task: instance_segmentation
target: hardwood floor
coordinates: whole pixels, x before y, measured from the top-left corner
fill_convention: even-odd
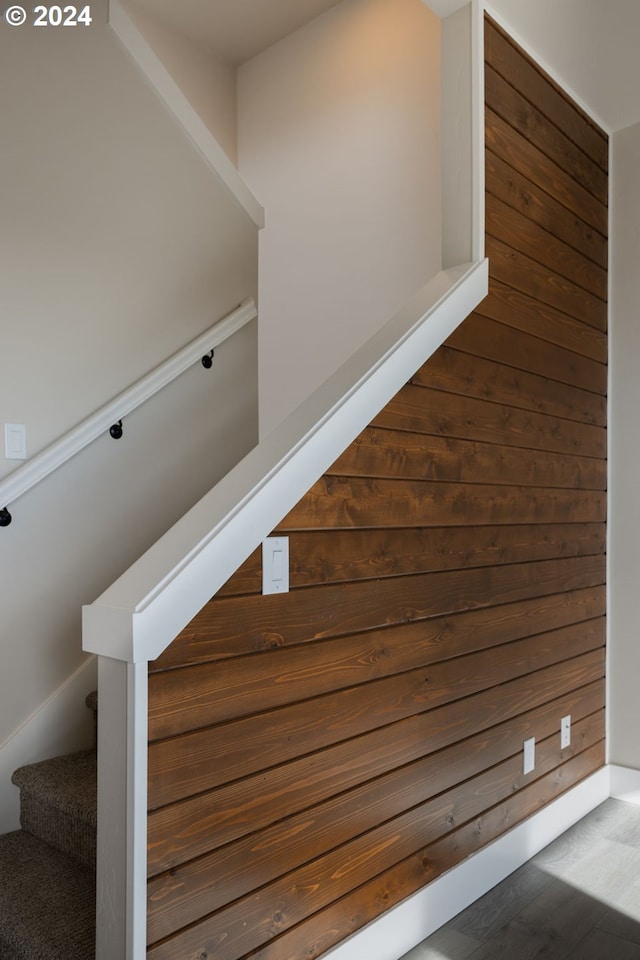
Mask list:
[[[406,955],[403,960],[549,960],[640,960],[640,806],[610,799],[599,807],[503,882]]]

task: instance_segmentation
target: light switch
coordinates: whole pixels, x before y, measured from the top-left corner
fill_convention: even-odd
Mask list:
[[[12,460],[27,460],[26,435],[26,425],[17,423],[5,423],[5,459]]]
[[[263,594],[285,593],[289,591],[289,541],[287,537],[280,537],[276,538],[267,538],[262,545]]]
[[[272,580],[275,582],[281,582],[283,579],[284,564],[283,559],[283,551],[279,549],[280,550],[274,550],[272,556],[273,557],[272,564]]]

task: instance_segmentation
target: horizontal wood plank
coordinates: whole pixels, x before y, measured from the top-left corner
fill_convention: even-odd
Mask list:
[[[536,346],[535,337],[547,343],[537,346],[551,357],[552,371],[546,376],[577,389],[605,395],[606,391],[607,338],[605,333],[566,315],[494,279],[490,286],[489,294],[476,309],[476,316],[481,315],[529,335],[530,345],[535,354]],[[511,365],[518,367],[521,361],[530,362],[520,348],[513,356]],[[532,370],[542,376],[545,368],[535,364]],[[550,343],[561,349],[553,351],[549,347]],[[468,320],[462,326],[468,326]]]
[[[552,272],[561,276],[576,286],[603,301],[608,299],[608,277],[606,269],[597,265],[563,241],[557,239],[548,231],[530,218],[489,193],[486,199],[485,212],[487,234],[498,239],[509,237],[509,248],[516,250]]]
[[[156,662],[157,667],[162,668],[230,657],[405,623],[450,613],[505,604],[558,593],[558,585],[566,592],[602,585],[605,581],[606,565],[604,556],[586,556],[465,570],[443,571],[413,576],[326,586],[321,589],[304,591],[304,603],[300,607],[295,593],[224,598],[211,601]]]
[[[473,484],[338,477],[323,477],[285,518],[279,527],[284,530],[321,528],[324,518],[335,528],[386,526],[456,525],[533,523],[600,522],[606,518],[606,495],[601,492]]]
[[[454,569],[604,553],[606,540],[605,524],[533,524],[529,525],[476,527],[471,534],[468,528],[451,527],[316,531],[296,531],[289,533],[291,589],[333,583]],[[262,593],[262,569],[261,550],[256,550],[237,573],[218,593],[218,597]],[[152,672],[161,665],[150,664]]]
[[[147,955],[154,960],[168,960],[176,955],[195,956],[212,953],[221,960],[235,960],[266,941],[299,923],[370,879],[372,861],[378,873],[388,870],[416,852],[416,835],[435,847],[434,861],[440,853],[437,841],[484,811],[487,800],[492,807],[512,796],[522,786],[521,759],[518,755],[476,777],[471,785],[463,784],[434,799],[415,807],[361,836],[240,899],[203,922],[152,948]],[[539,768],[542,778],[555,770],[559,763],[557,741],[555,737],[556,743],[542,743],[539,750]],[[589,740],[596,739],[597,751],[591,743],[585,754],[592,750],[600,756],[600,745],[603,729],[594,724]]]
[[[148,886],[149,913],[148,936],[152,943],[249,893],[253,888],[271,883],[327,850],[351,842],[359,835],[376,829],[380,824],[402,815],[405,810],[425,802],[465,781],[478,778],[478,789],[482,789],[488,777],[482,773],[490,767],[505,764],[500,777],[491,774],[491,787],[500,790],[506,773],[514,789],[524,780],[520,767],[521,741],[510,727],[501,724],[484,735],[477,736],[380,777],[243,839],[155,878]],[[585,718],[572,718],[573,753],[587,748],[604,737],[604,715],[602,711]],[[552,734],[558,735],[557,717],[555,724],[536,728],[538,734],[537,773],[542,775],[562,760]]]
[[[397,677],[376,681],[355,690],[349,689],[272,714],[268,725],[263,714],[243,718],[220,727],[195,731],[177,738],[151,743],[149,750],[149,800],[151,808],[176,801],[191,793],[201,792],[339,742],[436,707],[463,696],[459,685],[464,679],[466,695],[481,687],[488,675],[499,677],[499,684],[506,684],[523,664],[519,646],[502,664],[490,666],[491,651],[465,658],[465,666],[477,665],[483,670],[482,679],[468,678],[466,672],[456,672],[456,661],[447,661]],[[585,685],[604,676],[604,651],[600,648],[551,666],[535,669],[536,656],[542,663],[545,654],[527,650],[526,656],[534,673],[527,674],[531,695],[535,697],[536,679],[544,678],[550,699],[558,697],[553,687],[568,680],[575,686]]]
[[[478,653],[483,649],[466,623],[454,623],[455,635],[446,644],[442,640],[442,632],[449,622],[442,617],[419,625],[411,624],[392,629],[362,633],[355,636],[287,648],[252,656],[248,664],[243,657],[221,663],[215,662],[168,671],[151,676],[149,686],[149,734],[151,739],[172,736],[255,712],[264,711],[433,664],[439,661]],[[602,620],[592,620],[564,627],[564,633],[536,634],[536,642],[541,654],[547,644],[567,646],[566,656],[573,656],[570,645],[576,638],[582,643],[589,635],[604,643],[604,628]],[[489,639],[492,646],[498,643],[494,632]],[[510,653],[501,649],[498,654],[506,659]],[[458,693],[464,694],[465,684],[462,680]]]
[[[485,93],[487,106],[515,130],[531,142],[602,204],[606,205],[608,201],[608,182],[606,173],[566,136],[564,132],[548,121],[544,114],[526,99],[524,95],[497,73],[489,63],[485,65]]]
[[[606,270],[608,265],[608,250],[607,239],[599,232],[494,153],[487,148],[485,155],[485,173],[487,194],[500,200],[527,217],[554,237],[563,242],[570,248],[579,252],[601,268]]]
[[[595,230],[605,239],[608,232],[608,220],[607,203],[599,200],[537,146],[511,126],[490,108],[485,108],[485,137],[487,149],[507,163],[520,174],[535,184]]]
[[[529,735],[547,736],[557,725],[559,717],[571,714],[574,722],[604,708],[604,680],[598,680],[548,701],[542,688],[526,713],[520,713],[520,695],[527,678],[513,681],[505,688],[511,711],[502,712],[494,727],[495,703],[492,691],[483,692],[463,701],[457,701],[366,734],[354,742],[344,742],[281,767],[276,767],[214,790],[207,794],[200,794],[150,812],[148,864],[149,876],[157,875],[257,831],[268,828],[276,821],[350,790],[374,778],[463,741],[475,743],[474,737],[495,744],[512,737],[520,744]]]
[[[605,490],[607,483],[606,461],[589,456],[570,456],[555,452],[525,450],[508,446],[496,448],[496,444],[454,439],[399,430],[368,428],[329,469],[328,475],[388,479],[418,479],[468,483],[526,485],[545,487],[562,487],[577,490]]]
[[[601,331],[607,330],[607,302],[574,285],[559,274],[555,273],[524,254],[514,249],[495,236],[487,233],[486,242],[486,251],[489,258],[489,267],[490,277],[498,281],[563,312]]]
[[[417,372],[411,379],[412,384],[481,399],[543,414],[600,426],[606,426],[606,399],[590,391],[583,390],[503,364],[476,357],[443,345]]]
[[[504,313],[504,303],[500,303],[497,296],[490,295],[477,309],[447,340],[447,345],[455,349],[475,353],[479,356],[524,370],[604,396],[607,394],[607,366],[572,352],[554,346],[545,340],[520,329],[521,321],[516,325],[504,320],[502,316],[494,318],[488,314]],[[508,289],[492,284],[491,290]]]
[[[410,383],[403,388],[371,423],[378,427],[465,440],[473,440],[537,451],[541,450],[561,454],[602,459],[606,457],[606,429],[595,424],[578,422],[528,410],[524,411],[504,404],[440,391]]]
[[[496,23],[487,18],[485,22],[485,58],[494,70],[519,90],[525,91],[528,100],[606,173],[608,169],[608,138],[604,132],[569,100],[564,93],[514,42]]]

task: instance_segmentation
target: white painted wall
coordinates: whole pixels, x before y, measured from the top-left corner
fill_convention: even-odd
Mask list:
[[[260,236],[260,434],[264,437],[419,290],[441,267],[440,20],[419,0],[346,0],[241,67],[238,74],[238,151],[240,171],[266,210],[266,226]]]
[[[0,29],[0,115],[3,121],[0,160],[0,321],[4,341],[0,356],[0,422],[25,422],[30,455],[36,453],[226,314],[247,296],[257,297],[257,228],[187,139],[103,19],[89,29]],[[81,605],[94,599],[255,444],[257,437],[257,333],[255,323],[219,349],[211,373],[198,366],[125,421],[125,437],[116,443],[107,436],[11,506],[13,525],[0,531],[2,602],[0,624],[0,749],[14,732],[81,663]],[[0,454],[0,477],[16,468]]]
[[[216,138],[231,160],[237,164],[236,69],[218,58],[209,50],[197,45],[193,40],[168,27],[134,2],[122,4],[141,33],[160,59],[191,104]]]
[[[3,324],[12,331],[10,345],[0,354],[0,409],[10,420],[27,423],[29,452],[34,453],[183,345],[251,294],[255,296],[255,229],[216,181],[105,24],[87,31],[6,30],[0,31],[0,114],[4,130],[0,175],[2,303]],[[16,464],[2,461],[0,475],[6,475]]]
[[[610,478],[609,491],[609,668],[609,758],[612,763],[640,769],[640,699],[638,695],[638,678],[640,674],[640,625],[637,602],[640,579],[639,545],[640,541],[640,454],[636,432],[640,399],[640,274],[638,270],[640,257],[640,123],[612,134],[610,273],[610,382],[609,405]]]

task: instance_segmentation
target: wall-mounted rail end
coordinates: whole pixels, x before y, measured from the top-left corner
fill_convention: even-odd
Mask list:
[[[12,516],[7,507],[0,509],[0,527],[7,527],[11,524],[12,520]]]

